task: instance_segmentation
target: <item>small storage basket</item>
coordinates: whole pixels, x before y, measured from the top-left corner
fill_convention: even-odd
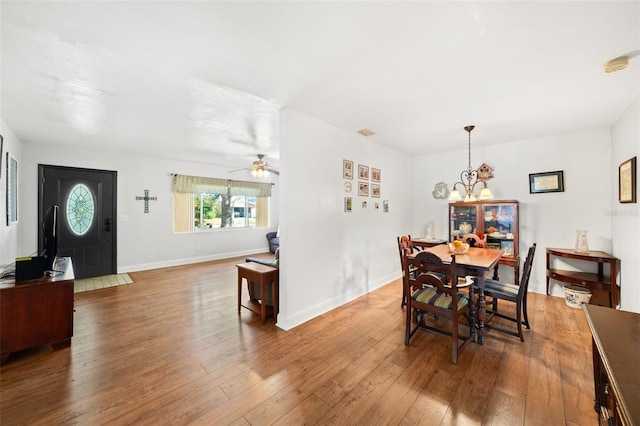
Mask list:
[[[592,295],[591,291],[587,288],[578,286],[564,285],[565,301],[567,306],[580,309],[583,303],[589,303],[590,299]]]

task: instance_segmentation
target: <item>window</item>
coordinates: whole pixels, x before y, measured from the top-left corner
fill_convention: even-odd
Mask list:
[[[192,232],[201,230],[221,228],[246,228],[269,227],[269,200],[271,192],[271,184],[227,180],[176,175],[173,182],[174,202],[174,232]]]
[[[88,187],[83,184],[76,184],[70,191],[66,203],[66,215],[68,226],[75,235],[81,236],[87,233],[93,223],[95,215],[95,204],[93,196]]]
[[[194,228],[201,228],[246,227],[266,227],[269,223],[257,223],[257,210],[259,206],[263,208],[268,207],[268,198],[266,204],[263,199],[259,204],[258,199],[263,197],[233,196],[229,197],[219,194],[193,194],[194,203],[193,216]]]

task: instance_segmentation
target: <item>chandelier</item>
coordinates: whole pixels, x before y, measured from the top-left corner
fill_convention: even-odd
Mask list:
[[[471,132],[475,126],[470,125],[464,127],[464,130],[468,132],[468,166],[466,170],[463,170],[460,176],[460,181],[454,183],[449,199],[449,200],[454,201],[464,200],[464,202],[473,202],[473,201],[490,199],[494,197],[487,186],[486,181],[478,179],[478,171],[471,168]],[[474,193],[476,186],[481,187],[477,184],[483,184],[479,194],[477,197]],[[464,199],[462,198],[458,189],[459,184],[464,192]]]

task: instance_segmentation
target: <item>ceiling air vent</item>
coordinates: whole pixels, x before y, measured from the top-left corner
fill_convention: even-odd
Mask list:
[[[368,129],[364,128],[366,129],[359,130],[358,133],[366,137],[372,136],[375,134],[372,130]]]

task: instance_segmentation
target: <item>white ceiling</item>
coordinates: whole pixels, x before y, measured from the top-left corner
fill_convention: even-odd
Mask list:
[[[311,1],[289,2],[169,2],[165,1],[119,2],[15,2],[1,1],[1,115],[8,125],[23,142],[62,144],[77,147],[142,151],[155,155],[237,166],[250,165],[257,153],[265,153],[270,164],[278,166],[278,109],[290,108],[353,133],[365,127],[377,132],[371,139],[413,155],[467,148],[465,125],[475,124],[472,146],[505,143],[611,125],[640,91],[640,57],[632,57],[629,68],[609,75],[603,72],[602,63],[617,56],[640,53],[640,5],[638,1],[493,2],[475,1],[421,2]]]

